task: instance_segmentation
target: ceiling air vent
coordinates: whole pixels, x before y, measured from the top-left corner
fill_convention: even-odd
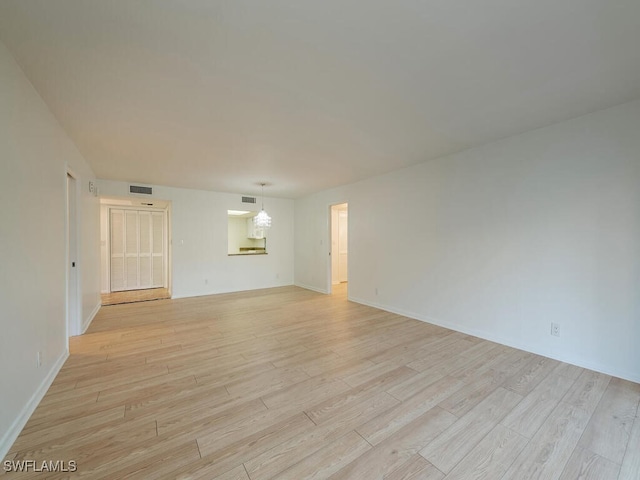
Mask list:
[[[146,187],[142,186],[130,185],[130,193],[140,194],[151,195],[152,193],[152,187]]]
[[[252,197],[244,196],[242,198],[242,203],[248,203],[255,204],[256,202],[256,197]]]

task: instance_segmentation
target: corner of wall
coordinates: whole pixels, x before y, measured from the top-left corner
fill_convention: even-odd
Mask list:
[[[294,285],[298,287],[317,292],[317,293],[326,294],[330,294],[327,290],[315,287],[298,282],[294,282]]]
[[[600,363],[578,359],[569,355],[532,347],[526,343],[514,341],[512,339],[497,335],[493,332],[471,328],[465,325],[442,320],[414,312],[396,308],[392,306],[367,301],[361,298],[348,296],[348,300],[357,303],[438,326],[454,331],[480,338],[485,340],[521,350],[555,360],[602,373],[640,384],[640,373],[630,371],[626,369],[616,369]]]
[[[87,318],[83,321],[80,334],[84,334],[86,332],[90,325],[102,306],[100,301],[98,301],[94,308]]]

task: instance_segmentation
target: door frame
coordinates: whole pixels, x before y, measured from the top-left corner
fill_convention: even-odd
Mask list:
[[[349,202],[345,200],[346,201],[333,202],[328,205],[328,248],[327,283],[327,292],[329,295],[333,293],[333,265],[332,267],[334,251],[333,250],[333,220],[332,211],[333,207],[340,205],[347,205],[347,211],[349,211]],[[348,252],[350,249],[351,238],[349,234],[350,228],[350,223],[347,219],[347,238]],[[349,262],[349,256],[347,256],[347,265]],[[346,271],[350,271],[348,267]]]
[[[81,314],[82,310],[81,297],[81,272],[79,266],[80,239],[81,241],[80,228],[79,203],[80,197],[80,178],[68,165],[65,170],[65,280],[65,319],[67,346],[68,351],[69,337],[81,334]],[[71,308],[70,299],[71,293],[69,287],[71,280],[72,268],[75,268],[75,299],[71,300],[75,304],[75,308],[73,311]],[[72,201],[70,197],[69,181],[69,177],[73,179],[73,218],[71,217],[70,206]],[[71,245],[69,233],[72,222],[75,228],[74,235],[75,239],[73,251]],[[72,257],[76,259],[76,267],[71,267]],[[75,314],[75,318],[72,317],[75,309]]]

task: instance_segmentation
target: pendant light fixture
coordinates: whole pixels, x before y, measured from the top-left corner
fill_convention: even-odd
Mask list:
[[[260,183],[262,190],[262,208],[260,212],[253,219],[255,226],[261,228],[271,228],[271,218],[264,209],[264,189],[265,183]]]

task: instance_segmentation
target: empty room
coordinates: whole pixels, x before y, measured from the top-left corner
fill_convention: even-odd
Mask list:
[[[0,0],[0,251],[2,263],[0,279],[0,478],[175,479],[335,479],[640,480],[640,2],[627,0],[521,1],[311,0]]]

